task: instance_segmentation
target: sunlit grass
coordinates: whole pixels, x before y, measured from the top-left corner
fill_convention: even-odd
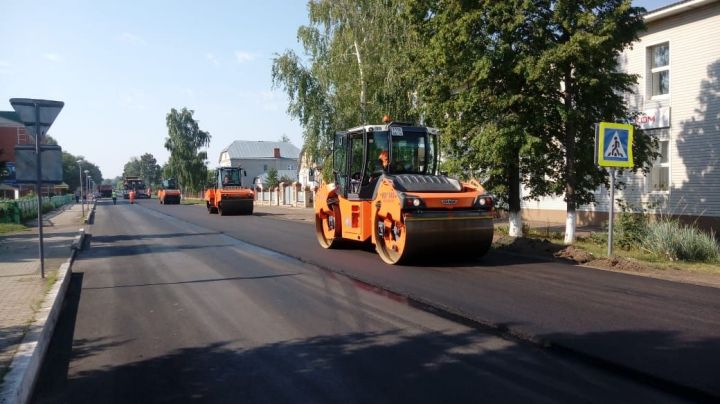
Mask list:
[[[202,204],[204,203],[204,199],[194,198],[182,198],[181,200],[181,204],[184,205],[195,205]]]
[[[28,227],[24,225],[20,224],[8,223],[0,223],[0,234],[8,233],[13,232],[23,231],[28,229]]]
[[[613,256],[640,262],[652,269],[663,270],[679,270],[720,274],[720,264],[709,262],[695,262],[679,260],[672,261],[664,257],[651,252],[649,248],[631,248],[625,249],[616,244],[613,246]],[[587,237],[578,237],[573,247],[581,249],[590,253],[597,258],[606,258],[608,250],[607,247],[607,234],[602,232],[596,232]],[[524,234],[526,238],[535,239],[545,239],[554,244],[560,247],[564,247],[564,238],[562,233],[558,232],[553,232],[543,228],[524,228]],[[497,234],[507,235],[509,229],[505,224],[494,227]]]

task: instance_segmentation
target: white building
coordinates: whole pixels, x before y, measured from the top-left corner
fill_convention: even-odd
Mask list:
[[[256,141],[247,141],[237,140],[221,151],[218,162],[221,167],[242,167],[248,175],[242,179],[245,186],[250,186],[267,177],[267,172],[272,168],[277,170],[278,178],[285,177],[297,182],[300,149],[288,142]]]
[[[660,140],[661,157],[653,164],[652,172],[648,176],[628,174],[622,179],[628,184],[626,190],[617,192],[616,196],[635,206],[654,207],[654,212],[677,215],[684,220],[697,223],[707,228],[720,229],[720,0],[685,0],[650,12],[645,15],[647,30],[639,35],[639,41],[622,54],[622,67],[628,73],[640,75],[635,94],[626,97],[629,107],[642,113],[637,123]],[[523,202],[523,215],[526,219],[557,222],[564,222],[566,205],[560,197]],[[596,192],[596,204],[578,208],[578,224],[599,223],[607,219],[609,196],[604,187]]]

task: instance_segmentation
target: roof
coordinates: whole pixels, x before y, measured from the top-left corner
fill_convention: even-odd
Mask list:
[[[645,22],[651,22],[685,12],[695,8],[701,7],[708,4],[714,3],[719,0],[682,0],[648,12],[644,16]]]
[[[21,126],[25,127],[22,121],[18,115],[13,111],[0,111],[0,124],[5,124],[9,123],[16,124],[12,126]]]
[[[396,127],[404,127],[417,129],[418,128],[427,129],[428,132],[432,134],[438,134],[438,129],[430,127],[418,126],[396,122],[392,122],[388,124],[374,125],[364,125],[352,128],[347,130],[346,132],[374,131],[389,131],[391,126]]]
[[[251,141],[237,140],[221,151],[221,155],[226,152],[230,153],[228,157],[236,159],[266,158],[270,159],[274,158],[274,149],[279,147],[281,158],[299,159],[300,149],[288,142],[260,141]]]

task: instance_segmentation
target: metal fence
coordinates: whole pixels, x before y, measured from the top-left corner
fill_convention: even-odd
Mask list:
[[[283,203],[284,205],[288,205],[292,204],[294,186],[285,186],[284,189],[283,194],[284,192],[283,199]]]
[[[12,223],[19,224],[24,221],[37,216],[37,197],[33,196],[16,200],[0,200],[0,223]],[[43,197],[43,212],[49,211],[64,205],[75,202],[75,196],[71,194],[70,195],[47,197]]]
[[[297,203],[302,206],[304,206],[305,202],[305,194],[306,194],[305,190],[300,190],[297,195],[298,195]]]

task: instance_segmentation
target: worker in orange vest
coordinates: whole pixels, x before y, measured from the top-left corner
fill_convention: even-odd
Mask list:
[[[132,190],[129,192],[129,196],[130,204],[134,204],[135,198],[136,195],[134,190]]]

